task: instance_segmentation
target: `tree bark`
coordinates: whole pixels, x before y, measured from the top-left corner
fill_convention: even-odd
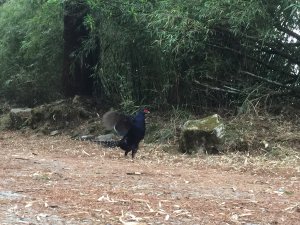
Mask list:
[[[91,76],[93,72],[93,67],[97,64],[99,55],[99,49],[94,49],[96,51],[90,52],[86,55],[81,56],[81,58],[77,57],[75,52],[79,50],[82,44],[83,40],[87,38],[89,34],[88,29],[83,25],[84,19],[88,12],[88,5],[82,0],[77,1],[73,0],[67,0],[64,4],[64,49],[63,70],[62,81],[63,85],[63,89],[65,96],[70,97],[76,95],[82,95],[91,96],[93,92],[93,80]]]

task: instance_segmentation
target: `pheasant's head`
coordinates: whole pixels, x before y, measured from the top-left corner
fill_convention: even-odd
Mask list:
[[[143,111],[146,115],[147,114],[151,112],[149,110],[145,108]]]

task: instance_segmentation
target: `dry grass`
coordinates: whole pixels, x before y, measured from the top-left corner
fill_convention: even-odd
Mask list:
[[[177,148],[173,146],[159,145],[153,145],[149,144],[144,146],[145,150],[138,156],[144,160],[151,159],[151,161],[155,160],[159,164],[174,166],[178,167],[191,166],[202,166],[204,165],[212,167],[220,167],[232,170],[239,171],[247,171],[249,170],[253,172],[260,171],[264,171],[270,173],[276,174],[279,170],[289,170],[289,173],[295,173],[295,174],[300,172],[300,153],[291,149],[285,149],[281,151],[287,151],[290,153],[287,155],[279,157],[271,157],[267,154],[263,155],[256,155],[254,156],[246,153],[236,152],[226,154],[222,155],[193,155],[193,156],[184,154],[176,153],[171,154],[161,150],[168,148],[168,152],[170,148]]]

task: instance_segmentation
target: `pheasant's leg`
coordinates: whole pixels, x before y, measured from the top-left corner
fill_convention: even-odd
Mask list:
[[[133,160],[137,152],[138,148],[134,148],[132,151],[132,158]]]
[[[125,157],[127,157],[127,156],[130,151],[131,150],[126,150],[125,153]]]

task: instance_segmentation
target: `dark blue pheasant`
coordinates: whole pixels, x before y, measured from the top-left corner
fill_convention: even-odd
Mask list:
[[[104,146],[111,147],[119,147],[125,151],[125,155],[126,157],[131,150],[132,154],[132,158],[134,158],[139,146],[140,141],[144,138],[146,129],[145,120],[145,114],[149,113],[149,110],[145,109],[140,111],[134,116],[130,116],[114,111],[109,111],[103,115],[103,123],[106,128],[111,130],[113,129],[120,135],[124,137],[118,141],[105,141],[101,142]]]

